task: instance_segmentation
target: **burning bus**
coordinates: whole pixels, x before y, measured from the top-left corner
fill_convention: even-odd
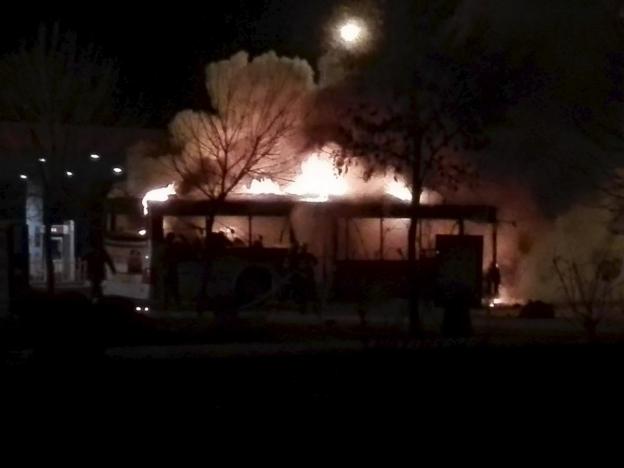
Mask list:
[[[413,208],[408,187],[394,181],[384,183],[384,193],[352,196],[348,179],[336,174],[331,163],[316,156],[303,163],[300,177],[285,188],[270,180],[255,180],[223,202],[176,197],[174,183],[147,191],[144,197],[118,197],[109,199],[108,232],[108,249],[118,265],[119,274],[105,285],[106,293],[130,296],[143,301],[162,302],[163,287],[154,274],[158,267],[156,256],[168,235],[174,234],[180,244],[179,285],[182,307],[194,308],[205,299],[207,308],[228,300],[241,305],[256,304],[267,298],[278,299],[288,296],[289,275],[288,262],[294,245],[305,245],[315,259],[314,280],[322,297],[328,300],[357,300],[358,295],[374,286],[390,296],[405,296],[410,288],[407,271],[407,232]],[[418,244],[419,282],[425,297],[434,301],[438,286],[446,281],[460,281],[469,285],[475,304],[482,300],[483,266],[496,261],[497,237],[497,209],[490,205],[445,205],[434,192],[425,192],[418,208]],[[208,263],[206,255],[214,255]]]

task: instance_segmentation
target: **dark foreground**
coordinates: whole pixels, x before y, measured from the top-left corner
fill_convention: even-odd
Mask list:
[[[31,356],[26,364],[7,364],[2,368],[3,396],[13,411],[29,410],[35,407],[60,408],[91,412],[111,408],[124,413],[142,411],[152,414],[261,414],[267,417],[330,414],[334,416],[348,413],[399,415],[433,413],[520,416],[524,408],[551,410],[557,408],[575,413],[618,410],[624,401],[624,386],[621,379],[624,345],[607,345],[569,345],[516,347],[470,347],[458,345],[446,348],[426,349],[335,351],[290,355],[221,357],[129,358],[112,357],[82,358],[75,356]]]
[[[133,308],[112,302],[109,309],[85,314],[84,304],[77,300],[75,308],[65,307],[54,313],[26,315],[22,322],[4,325],[0,364],[0,398],[5,412],[12,412],[28,423],[27,413],[54,410],[60,418],[75,412],[89,419],[96,415],[144,417],[159,420],[168,415],[193,417],[210,426],[206,415],[261,415],[260,422],[282,416],[301,420],[311,416],[327,415],[340,418],[355,414],[365,418],[373,414],[403,417],[410,415],[410,421],[418,421],[426,414],[452,421],[467,414],[476,423],[487,413],[510,421],[531,413],[543,419],[558,409],[568,415],[581,416],[585,413],[614,415],[624,404],[624,342],[616,334],[600,344],[584,344],[542,321],[524,331],[508,321],[488,322],[488,327],[470,340],[440,340],[434,336],[421,340],[412,340],[393,328],[362,328],[331,321],[281,325],[259,321],[221,322],[207,319],[149,319],[134,314]],[[546,334],[540,342],[531,343],[540,329]],[[191,429],[179,427],[164,430],[177,432]]]

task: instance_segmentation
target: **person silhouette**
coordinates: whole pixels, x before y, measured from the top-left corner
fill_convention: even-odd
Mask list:
[[[116,269],[113,261],[101,242],[95,242],[93,247],[85,256],[87,271],[87,277],[91,284],[91,298],[95,301],[99,300],[103,294],[102,287],[102,283],[106,276],[106,266],[108,265],[112,272],[116,275]]]

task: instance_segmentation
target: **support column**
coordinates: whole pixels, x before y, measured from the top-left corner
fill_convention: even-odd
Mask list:
[[[150,229],[152,245],[158,244],[164,240],[163,216],[160,214],[151,214],[150,219]]]
[[[492,261],[494,265],[497,265],[498,252],[497,251],[497,236],[498,224],[496,221],[492,226]]]
[[[384,219],[382,216],[380,219],[380,240],[379,259],[382,260],[384,259],[385,237],[384,228]]]

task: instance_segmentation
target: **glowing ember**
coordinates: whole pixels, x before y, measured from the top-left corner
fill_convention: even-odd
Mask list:
[[[526,302],[524,300],[512,297],[509,292],[505,287],[501,287],[500,292],[498,296],[490,300],[489,304],[489,308],[508,307],[512,307]]]
[[[142,204],[144,209],[144,215],[148,215],[148,202],[164,202],[168,200],[172,196],[176,195],[175,184],[171,183],[165,187],[160,188],[151,190],[146,193],[142,200]]]
[[[292,195],[302,196],[307,201],[322,202],[328,200],[330,196],[342,196],[348,193],[348,185],[344,178],[337,174],[333,163],[329,160],[323,160],[317,155],[312,155],[301,165],[301,172],[294,182],[287,187],[285,192]]]
[[[249,194],[260,195],[264,194],[269,195],[283,195],[284,193],[280,187],[275,181],[268,179],[262,179],[258,180],[252,180],[251,184],[243,189],[243,193]]]

